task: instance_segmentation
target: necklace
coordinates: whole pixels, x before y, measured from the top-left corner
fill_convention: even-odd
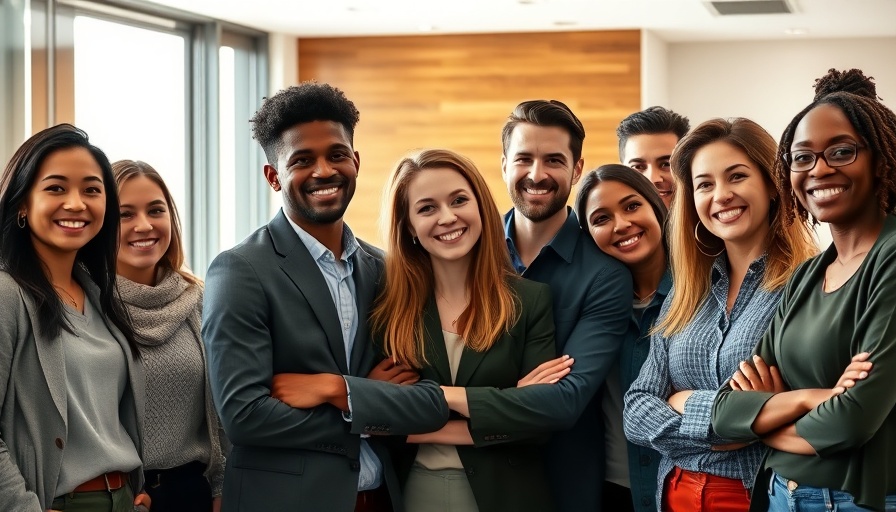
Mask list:
[[[52,285],[57,291],[61,291],[65,296],[63,298],[60,294],[60,298],[70,305],[75,309],[78,309],[77,302],[72,295],[63,288],[57,285]]]
[[[651,300],[658,290],[658,288],[653,291],[642,298],[637,292],[633,292],[634,295],[637,300],[637,304],[641,305],[646,303],[650,300]]]
[[[846,265],[855,259],[859,257],[868,253],[870,249],[858,253],[852,256],[846,260],[841,260],[839,256],[835,259],[835,262],[840,264],[840,265],[845,267]]]
[[[443,300],[447,306],[453,310],[455,307],[441,292],[437,291],[436,292],[439,298]],[[455,325],[462,311],[451,321],[451,325],[453,326]]]

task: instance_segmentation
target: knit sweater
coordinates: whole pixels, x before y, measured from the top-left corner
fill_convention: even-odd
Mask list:
[[[146,400],[144,442],[144,468],[148,470],[173,468],[196,460],[207,464],[206,475],[210,483],[213,496],[220,496],[224,471],[224,458],[222,446],[226,444],[213,404],[208,383],[205,354],[200,332],[202,300],[202,287],[188,282],[180,274],[167,270],[160,270],[158,283],[154,286],[141,285],[118,275],[117,282],[121,298],[129,313],[139,347],[146,378]]]

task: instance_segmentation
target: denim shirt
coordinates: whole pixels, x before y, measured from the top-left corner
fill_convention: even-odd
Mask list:
[[[667,338],[660,333],[653,334],[649,354],[639,374],[624,397],[623,421],[626,437],[634,443],[657,450],[661,455],[657,476],[657,509],[662,502],[663,481],[675,466],[686,470],[741,480],[746,488],[750,488],[763,452],[763,444],[755,443],[737,450],[713,451],[712,446],[732,442],[716,435],[711,427],[712,405],[720,387],[729,380],[740,362],[748,358],[769,324],[781,297],[782,288],[769,292],[762,287],[766,264],[765,255],[751,262],[730,314],[726,311],[729,283],[727,256],[723,254],[715,259],[712,269],[710,290],[689,324],[681,331]],[[685,401],[684,414],[679,414],[667,403],[667,399],[678,390],[693,390],[693,394]],[[660,319],[667,315],[674,291],[674,285],[660,312]]]

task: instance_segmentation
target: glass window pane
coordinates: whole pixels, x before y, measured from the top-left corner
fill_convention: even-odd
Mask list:
[[[236,77],[234,48],[223,46],[219,49],[219,131],[220,142],[219,175],[219,237],[220,249],[229,249],[237,243],[235,228],[237,219],[236,172],[235,168],[237,160],[236,148],[239,143],[236,137],[236,94],[235,89]]]
[[[186,162],[186,90],[185,77],[186,41],[182,36],[84,16],[76,16],[74,22],[74,60],[75,124],[87,132],[92,142],[105,151],[112,162],[121,159],[142,160],[154,167],[164,178],[170,189],[184,225],[189,225],[189,209],[186,200],[187,181]]]

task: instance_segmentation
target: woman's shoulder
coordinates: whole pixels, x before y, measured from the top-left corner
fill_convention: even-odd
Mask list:
[[[512,289],[519,295],[528,297],[533,296],[537,296],[543,294],[550,294],[550,286],[544,283],[518,276],[511,276],[509,279],[509,283]]]

